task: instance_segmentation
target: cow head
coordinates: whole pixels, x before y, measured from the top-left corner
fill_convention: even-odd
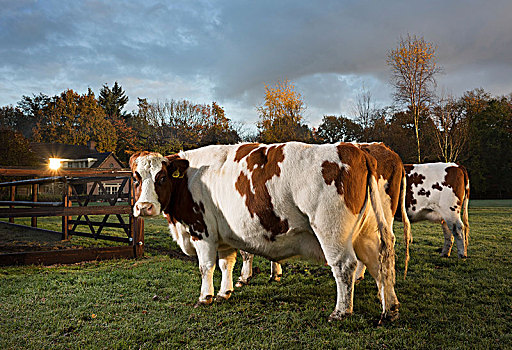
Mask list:
[[[178,186],[183,182],[185,174],[189,164],[187,160],[183,159],[176,155],[164,157],[158,153],[144,152],[135,153],[130,159],[130,166],[134,182],[134,191],[135,203],[133,209],[134,216],[152,217],[160,214],[169,206],[172,195]]]

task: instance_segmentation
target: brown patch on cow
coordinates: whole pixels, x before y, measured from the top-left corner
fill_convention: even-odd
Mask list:
[[[337,189],[337,192],[341,195],[343,194],[343,190],[341,178],[342,170],[338,164],[333,162],[327,161],[322,162],[322,175],[326,184],[331,186],[334,183]]]
[[[458,199],[460,204],[463,200],[466,192],[465,186],[466,187],[464,170],[457,166],[452,166],[445,169],[446,172],[445,179],[442,185],[452,189],[452,190]]]
[[[437,191],[442,191],[443,188],[442,187],[437,181],[433,186],[432,184],[432,189],[439,190]]]
[[[386,189],[386,192],[390,198],[392,214],[394,215],[398,207],[401,187],[401,182],[403,174],[403,164],[398,154],[393,151],[383,143],[372,143],[370,144],[360,144],[359,147],[364,151],[368,153],[377,160],[377,175],[388,182]]]
[[[413,184],[416,187],[422,184],[426,176],[416,173],[418,172],[412,173],[414,166],[409,164],[404,166],[406,173],[406,181],[407,179],[406,188],[406,198],[405,200],[407,208],[410,208],[417,204],[417,200],[414,197],[412,188]]]
[[[251,217],[257,216],[261,225],[272,234],[269,236],[265,236],[265,240],[274,241],[276,236],[287,232],[289,228],[287,219],[282,220],[275,212],[270,194],[265,184],[275,176],[280,176],[281,170],[279,165],[284,159],[283,145],[275,146],[260,146],[257,144],[248,144],[242,146],[237,150],[236,161],[240,161],[246,157],[248,176],[241,172],[235,184],[236,190],[243,196],[245,196],[245,203],[250,213]],[[251,189],[254,188],[254,193]]]
[[[169,161],[168,163],[163,163],[162,171],[157,174],[157,179],[164,176],[165,180],[161,182],[155,181],[155,189],[163,208],[162,210],[169,223],[173,223],[180,222],[187,225],[189,234],[195,239],[203,239],[204,234],[207,238],[209,234],[204,218],[205,208],[202,202],[196,203],[188,187],[188,177],[183,164],[185,161],[177,155],[166,156]],[[171,174],[178,169],[184,176],[175,178]]]
[[[431,192],[429,191],[427,191],[423,188],[422,188],[418,191],[418,195],[425,196],[428,198],[430,196]]]
[[[322,175],[326,184],[330,185],[334,184],[339,194],[344,196],[345,204],[353,214],[357,214],[362,210],[366,196],[368,168],[367,162],[371,162],[373,167],[376,167],[374,158],[372,163],[369,155],[363,152],[357,147],[352,144],[346,143],[340,143],[337,147],[338,156],[341,162],[349,166],[348,172],[346,167],[341,167],[337,164],[332,162],[326,161],[322,162]]]
[[[239,162],[251,152],[260,146],[260,144],[256,143],[247,143],[249,144],[244,144],[239,147],[236,152],[235,157],[235,162]]]

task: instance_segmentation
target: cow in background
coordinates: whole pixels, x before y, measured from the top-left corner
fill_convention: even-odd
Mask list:
[[[463,166],[452,163],[428,163],[426,164],[406,164],[405,168],[407,179],[406,202],[407,212],[410,222],[415,222],[426,220],[436,223],[441,223],[444,234],[444,243],[441,255],[447,257],[451,254],[454,238],[457,246],[458,255],[461,259],[467,257],[467,252],[469,237],[468,207],[470,187],[468,173]]]
[[[354,277],[358,258],[362,260],[376,281],[382,308],[381,321],[397,319],[399,304],[394,291],[395,273],[394,262],[394,236],[382,206],[375,159],[353,144],[313,145],[291,142],[277,145],[250,144],[210,146],[165,157],[155,153],[139,153],[131,157],[130,164],[135,182],[134,216],[152,217],[163,213],[168,219],[174,237],[182,236],[178,242],[186,254],[197,254],[202,280],[199,304],[211,304],[214,295],[213,276],[217,254],[222,275],[221,287],[217,297],[227,299],[232,291],[232,272],[237,248],[277,261],[296,256],[327,262],[331,267],[337,288],[337,302],[328,320],[342,319],[352,313]]]
[[[401,217],[405,217],[404,224],[405,260],[405,264],[404,277],[406,277],[409,259],[409,244],[411,240],[410,225],[407,219],[405,201],[406,180],[404,167],[400,157],[393,151],[383,143],[376,142],[374,143],[362,143],[354,145],[367,153],[377,160],[378,185],[383,207],[388,225],[392,228],[395,215],[400,206]],[[249,283],[252,278],[253,271],[252,266],[254,255],[246,252],[240,251],[243,263],[241,273],[235,287],[241,287]],[[271,261],[271,270],[270,281],[274,280],[279,281],[282,276],[282,266],[277,262]],[[366,268],[359,260],[356,275],[357,279],[362,279]]]

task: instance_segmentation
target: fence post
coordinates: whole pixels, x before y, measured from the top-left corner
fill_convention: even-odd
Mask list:
[[[39,185],[37,184],[33,184],[32,187],[32,202],[36,203],[38,199],[38,195]],[[33,227],[37,227],[37,217],[33,217],[35,216],[31,217],[31,226]],[[34,205],[33,207],[35,207]]]
[[[71,202],[69,198],[71,192],[70,190],[70,186],[67,181],[67,178],[64,179],[63,196],[63,206],[66,208],[71,206]],[[69,238],[69,223],[70,217],[68,216],[62,216],[62,240],[68,240]]]
[[[134,218],[133,232],[133,236],[134,256],[135,258],[142,257],[144,253],[144,221],[143,219],[139,217],[140,218]]]
[[[10,201],[14,202],[15,200],[16,186],[10,186]],[[14,223],[14,217],[10,217],[9,219],[9,223]],[[11,205],[10,208],[13,209],[14,207],[14,205]]]

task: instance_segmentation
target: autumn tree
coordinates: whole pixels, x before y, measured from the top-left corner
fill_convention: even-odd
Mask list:
[[[324,116],[321,123],[318,128],[317,135],[324,142],[330,143],[343,142],[351,142],[360,141],[363,129],[361,125],[343,116]]]
[[[241,138],[231,122],[225,115],[224,109],[215,102],[212,102],[211,106],[207,106],[207,117],[204,129],[200,140],[201,145],[220,144],[231,144],[240,142]]]
[[[310,141],[312,138],[311,130],[303,123],[303,114],[306,108],[303,98],[299,93],[295,91],[295,86],[289,81],[278,82],[274,87],[265,84],[265,96],[263,104],[257,107],[260,120],[257,124],[260,142],[269,143],[292,141]]]
[[[80,95],[72,90],[66,90],[58,96],[54,96],[43,109],[43,116],[34,129],[33,141],[40,142],[65,143],[79,145],[85,145],[88,141],[92,140],[97,142],[97,148],[99,152],[111,151],[115,151],[118,137],[115,128],[107,119],[104,111],[98,103],[93,94],[88,94]]]
[[[428,108],[435,95],[436,79],[436,75],[442,71],[436,61],[436,47],[422,37],[419,37],[407,35],[405,38],[401,38],[397,48],[390,51],[387,57],[387,62],[391,69],[391,82],[395,89],[394,97],[397,102],[408,104],[413,116],[415,132],[417,153],[417,161],[421,164],[421,153],[419,129],[420,118]]]

